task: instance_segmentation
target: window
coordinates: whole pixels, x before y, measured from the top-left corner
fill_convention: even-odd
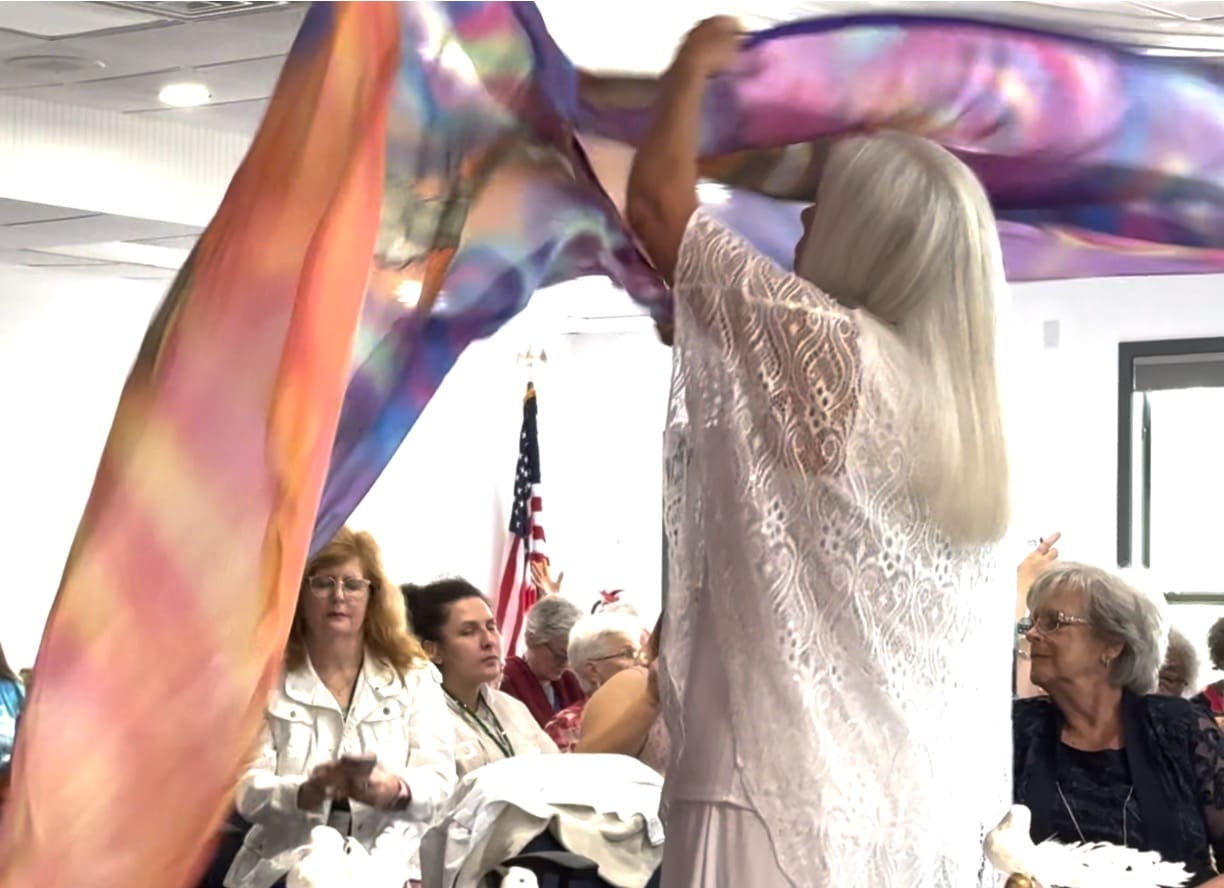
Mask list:
[[[1224,429],[1224,338],[1121,343],[1119,349],[1119,414],[1117,558],[1119,566],[1149,567],[1166,587],[1172,621],[1204,655],[1204,678],[1209,669],[1205,647],[1207,630],[1224,612]]]

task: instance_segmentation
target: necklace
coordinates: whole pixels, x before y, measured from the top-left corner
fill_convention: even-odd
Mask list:
[[[1055,781],[1058,793],[1082,844],[1086,844],[1086,839],[1072,808],[1065,795],[1059,781]],[[1134,792],[1133,784],[1129,789],[1122,807],[1122,846],[1127,846],[1128,837],[1127,824],[1127,808]]]
[[[483,705],[492,721],[492,727],[481,718],[478,712],[474,710],[459,699],[448,690],[447,696],[459,710],[462,717],[488,737],[502,754],[504,758],[514,757],[515,753],[509,737],[502,726],[495,713],[485,704],[482,697],[478,696],[478,709]]]

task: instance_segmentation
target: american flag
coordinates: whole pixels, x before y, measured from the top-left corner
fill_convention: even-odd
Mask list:
[[[542,500],[538,434],[536,393],[533,384],[528,383],[523,405],[523,418],[519,444],[519,456],[514,477],[514,500],[509,528],[511,539],[499,589],[496,615],[506,654],[516,654],[525,614],[536,602],[538,594],[529,569],[532,563],[549,563],[544,550],[545,536],[542,521]]]

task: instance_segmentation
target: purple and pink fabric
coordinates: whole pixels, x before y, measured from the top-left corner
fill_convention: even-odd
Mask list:
[[[1192,59],[1146,56],[1083,38],[958,19],[891,15],[828,18],[789,24],[754,36],[738,70],[714,82],[706,104],[702,141],[705,173],[726,187],[708,191],[715,213],[778,262],[788,263],[800,233],[799,211],[817,188],[823,145],[840,135],[888,127],[915,131],[952,149],[978,173],[996,205],[1008,278],[1017,281],[1120,275],[1224,272],[1224,73]],[[592,76],[578,71],[553,42],[537,9],[530,3],[401,4],[405,51],[391,109],[387,190],[372,287],[314,539],[318,547],[335,532],[372,485],[462,350],[518,312],[537,288],[583,275],[604,275],[656,318],[669,314],[668,294],[637,250],[618,212],[634,144],[644,132],[654,88],[652,81]],[[437,272],[422,301],[407,309],[392,294],[415,285],[432,261]]]

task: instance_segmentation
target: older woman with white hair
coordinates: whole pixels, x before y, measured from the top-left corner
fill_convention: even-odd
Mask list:
[[[557,595],[550,595],[539,600],[527,613],[524,626],[525,656],[508,656],[505,662],[500,690],[521,701],[542,728],[561,711],[586,697],[578,679],[569,668],[568,648],[570,631],[582,616],[581,610],[570,601]]]
[[[734,20],[714,18],[691,32],[666,73],[629,179],[626,214],[642,245],[675,292],[673,392],[666,435],[665,521],[671,558],[660,687],[673,748],[665,792],[670,810],[663,883],[670,886],[775,885],[809,886],[914,885],[963,888],[991,883],[980,840],[1009,806],[1007,710],[1014,578],[1000,563],[998,545],[1009,522],[1009,478],[995,357],[996,295],[1002,291],[1001,253],[990,203],[971,171],[949,152],[917,136],[883,132],[844,139],[832,146],[789,273],[697,205],[698,141],[707,79],[735,67],[740,37]],[[778,94],[775,113],[786,114],[786,97]]]
[[[619,672],[634,666],[640,655],[641,621],[627,613],[614,611],[600,611],[579,620],[570,632],[568,655],[570,667],[576,676],[586,697],[559,712],[544,728],[562,752],[570,752],[578,741],[583,712],[590,695]]]
[[[1222,888],[1224,877],[1216,877],[1211,858],[1224,862],[1224,735],[1209,715],[1185,699],[1154,694],[1166,636],[1159,603],[1106,571],[1076,563],[1064,563],[1046,570],[1033,584],[1028,595],[1029,616],[1019,626],[1030,644],[1031,678],[1048,696],[1014,702],[1014,799],[1032,811],[1032,837],[1036,842],[1051,838],[1064,842],[1105,842],[1159,852],[1165,860],[1183,863],[1195,875],[1190,884]]]

